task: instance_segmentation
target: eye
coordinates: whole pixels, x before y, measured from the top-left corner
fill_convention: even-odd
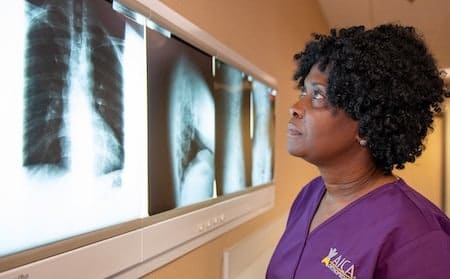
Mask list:
[[[319,90],[315,89],[314,88],[313,93],[312,99],[315,100],[324,100],[325,98],[324,94],[322,94]]]

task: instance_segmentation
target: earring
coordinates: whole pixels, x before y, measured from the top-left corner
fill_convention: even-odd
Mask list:
[[[367,140],[363,139],[361,139],[360,138],[359,143],[361,146],[366,146],[367,144]]]

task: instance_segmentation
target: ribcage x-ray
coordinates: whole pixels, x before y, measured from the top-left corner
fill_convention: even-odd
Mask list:
[[[96,13],[99,6],[98,1],[48,1],[30,0],[28,16],[29,27],[26,38],[25,97],[24,151],[24,165],[40,172],[45,165],[51,176],[57,172],[78,171],[80,167],[87,171],[92,171],[99,175],[106,174],[124,168],[123,91],[122,66],[119,60],[124,46],[118,39],[124,37],[125,27],[123,21],[117,24],[107,18],[99,24]],[[77,156],[82,156],[81,160],[77,162]]]
[[[3,35],[19,30],[22,32],[7,53],[2,50],[2,61],[16,65],[1,75],[5,78],[8,117],[0,120],[3,127],[11,127],[8,137],[3,136],[3,167],[10,185],[1,184],[0,199],[1,228],[0,256],[11,252],[135,218],[141,215],[143,202],[135,202],[146,186],[146,155],[140,155],[137,146],[146,144],[145,121],[146,110],[145,103],[145,50],[144,27],[113,10],[110,2],[102,0],[17,0],[0,12],[4,22],[0,27]]]

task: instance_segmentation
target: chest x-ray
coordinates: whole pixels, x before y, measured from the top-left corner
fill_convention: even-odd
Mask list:
[[[4,39],[1,57],[5,66],[1,72],[5,98],[1,110],[0,122],[3,129],[1,151],[2,176],[7,183],[0,184],[0,256],[88,231],[140,217],[145,203],[141,196],[146,194],[146,157],[136,147],[146,145],[145,120],[146,113],[145,94],[146,79],[144,27],[113,10],[111,3],[103,0],[16,0],[0,11],[2,35]]]
[[[215,114],[214,103],[212,93],[212,57],[175,38],[168,38],[149,28],[147,32],[148,48],[148,54],[149,142],[149,185],[150,215],[177,207],[188,205],[208,199],[215,196],[214,176]]]

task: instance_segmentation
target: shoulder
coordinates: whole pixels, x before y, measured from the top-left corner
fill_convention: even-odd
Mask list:
[[[382,212],[384,227],[387,228],[379,257],[378,272],[381,278],[443,278],[436,274],[445,271],[447,275],[450,271],[450,220],[444,213],[427,199],[408,185],[401,179],[390,187],[387,187],[381,191],[378,202],[384,203],[380,210]],[[433,266],[434,271],[429,269],[426,265]],[[388,274],[389,276],[383,277],[382,274]],[[432,274],[433,276],[427,277]]]
[[[387,220],[399,225],[399,226],[407,228],[411,237],[417,237],[420,235],[430,231],[440,230],[450,235],[450,220],[444,213],[431,202],[400,179],[400,180],[393,184],[393,187],[388,187],[380,199],[385,199],[383,206]],[[417,232],[416,236],[411,235],[412,232]],[[393,227],[400,228],[395,226]]]

